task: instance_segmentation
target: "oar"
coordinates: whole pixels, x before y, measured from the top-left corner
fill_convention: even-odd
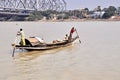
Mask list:
[[[12,57],[14,57],[15,48],[14,46]]]
[[[15,43],[11,45],[14,46],[13,50],[12,57],[14,57],[14,54],[16,45],[17,35],[14,42]]]
[[[76,33],[79,39],[80,44],[81,42],[80,38],[77,31],[76,29]]]

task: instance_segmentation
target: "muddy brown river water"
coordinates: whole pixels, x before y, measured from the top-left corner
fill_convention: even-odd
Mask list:
[[[93,21],[95,22],[89,21],[85,21],[87,22],[0,22],[0,34],[1,38],[0,39],[1,43],[0,48],[0,80],[120,80],[120,35],[120,23],[118,20],[117,22],[111,21],[107,22],[101,21]],[[47,42],[49,42],[56,39],[63,39],[66,33],[69,33],[69,30],[74,26],[77,30],[79,35],[82,42],[80,45],[78,40],[77,40],[70,46],[62,48],[45,51],[33,51],[31,52],[16,50],[14,59],[11,57],[13,49],[11,45],[14,41],[16,34],[16,32],[22,27],[24,31],[27,39],[30,36],[35,36],[42,37]]]

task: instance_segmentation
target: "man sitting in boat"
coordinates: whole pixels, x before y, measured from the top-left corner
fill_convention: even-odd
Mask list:
[[[69,37],[68,34],[66,34],[63,41],[59,40],[54,40],[53,43],[59,43],[64,41],[68,41],[68,42],[72,41],[72,37],[73,33],[77,30],[73,27],[72,28],[70,31]]]
[[[68,36],[69,37],[67,33],[65,36],[65,40],[68,40]]]
[[[44,38],[34,37],[29,37],[29,40],[32,45],[45,44],[44,40],[42,39]]]

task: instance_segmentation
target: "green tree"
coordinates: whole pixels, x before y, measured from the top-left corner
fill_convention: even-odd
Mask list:
[[[40,20],[44,17],[42,16],[40,11],[34,11],[34,13],[33,11],[27,19],[29,21]]]
[[[118,10],[113,6],[109,6],[109,8],[104,8],[103,10],[105,11],[105,15],[104,13],[103,18],[109,18],[114,15],[115,15],[116,10]]]

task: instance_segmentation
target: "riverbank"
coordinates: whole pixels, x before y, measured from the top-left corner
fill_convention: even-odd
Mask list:
[[[120,21],[120,19],[113,19],[109,18],[111,19],[66,19],[54,20],[37,20],[40,22],[78,22],[91,21]]]
[[[90,18],[78,19],[58,19],[54,20],[52,19],[46,20],[42,19],[44,20],[39,20],[29,21],[25,20],[21,21],[0,21],[3,22],[80,22],[93,21],[93,22],[96,21],[120,21],[120,17],[116,18],[115,16],[115,18],[103,19],[94,19]]]

